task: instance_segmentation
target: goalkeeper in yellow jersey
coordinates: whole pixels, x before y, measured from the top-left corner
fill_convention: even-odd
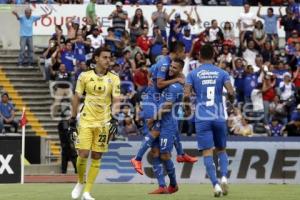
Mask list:
[[[117,132],[117,121],[113,116],[119,112],[120,94],[120,79],[117,75],[109,71],[109,67],[111,59],[111,51],[104,47],[102,47],[94,51],[94,55],[96,63],[96,69],[81,73],[78,79],[75,92],[72,101],[72,115],[70,121],[70,130],[76,130],[76,118],[81,97],[85,92],[85,98],[84,105],[80,112],[80,119],[77,126],[78,136],[76,140],[76,147],[78,150],[77,166],[78,176],[78,181],[71,194],[73,199],[79,198],[83,189],[82,200],[95,200],[90,194],[91,190],[100,168],[102,154],[108,151],[108,144],[111,136]],[[86,180],[84,177],[86,170],[87,160],[91,151],[91,164],[86,174]],[[84,187],[85,180],[86,182]]]

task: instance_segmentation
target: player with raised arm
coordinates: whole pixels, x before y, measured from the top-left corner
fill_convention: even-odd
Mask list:
[[[157,112],[161,94],[162,90],[167,87],[171,84],[178,82],[179,83],[184,84],[185,80],[184,75],[181,75],[173,79],[168,79],[168,73],[171,62],[173,60],[176,58],[184,59],[185,55],[184,50],[184,45],[180,41],[174,44],[174,49],[170,52],[169,56],[164,57],[151,67],[152,83],[147,90],[146,98],[141,103],[144,115],[148,125],[149,131],[146,135],[138,152],[136,157],[132,158],[131,162],[136,171],[142,175],[143,175],[142,164],[141,160],[146,151],[152,146],[155,139],[159,136],[160,132],[156,126],[158,124],[152,124],[148,122],[153,121],[155,113]],[[182,147],[180,140],[179,134],[177,132],[176,137],[174,144],[177,152],[177,162],[187,162],[194,163],[199,159],[190,156],[184,153]],[[154,160],[153,165],[154,168],[159,167],[160,160]]]
[[[84,186],[84,192],[82,196],[82,200],[95,200],[90,194],[91,190],[100,168],[102,154],[108,151],[108,144],[111,136],[117,133],[117,121],[113,116],[119,112],[120,96],[120,79],[117,75],[109,71],[109,67],[111,59],[111,50],[105,47],[97,48],[94,54],[96,65],[96,69],[81,73],[77,81],[75,93],[72,100],[72,116],[70,120],[70,126],[71,132],[76,131],[76,118],[81,97],[85,92],[85,98],[84,105],[80,112],[80,121],[78,125],[78,137],[76,143],[76,147],[78,150],[77,166],[78,174],[78,181],[73,190],[71,195],[73,199],[78,199]],[[91,164],[87,174],[85,188],[84,185],[84,175],[86,171],[87,159],[91,151]]]
[[[214,56],[214,48],[208,44],[201,47],[200,53],[201,57],[200,57],[202,65],[188,74],[184,92],[184,96],[185,110],[186,114],[190,114],[191,110],[189,104],[192,91],[194,91],[196,95],[196,108],[195,112],[196,128],[196,136],[198,144],[198,149],[202,151],[204,163],[208,175],[214,188],[214,193],[215,197],[219,197],[223,192],[223,195],[227,195],[228,191],[227,171],[228,161],[228,157],[226,152],[226,148],[227,126],[224,114],[224,110],[222,98],[223,92],[223,87],[225,87],[228,93],[228,99],[232,104],[234,101],[234,92],[233,87],[230,81],[229,74],[213,64]],[[218,181],[216,174],[216,170],[213,158],[213,150],[214,146],[217,153],[221,175],[221,182]]]

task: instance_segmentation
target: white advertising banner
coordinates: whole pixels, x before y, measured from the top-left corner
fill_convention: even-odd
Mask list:
[[[40,15],[46,13],[53,8],[53,12],[50,16],[40,20],[35,24],[34,29],[34,35],[50,35],[54,33],[54,25],[63,25],[64,29],[64,34],[66,34],[66,30],[65,25],[66,21],[74,16],[80,21],[80,24],[84,24],[85,21],[86,5],[52,5],[36,4],[32,7],[33,11],[33,15]],[[236,26],[236,23],[243,9],[242,7],[220,6],[213,6],[209,7],[201,6],[197,6],[197,11],[199,14],[202,21],[201,25],[203,30],[210,25],[211,20],[215,19],[219,22],[219,26],[223,27],[224,21],[230,21],[234,27],[235,33],[237,37],[238,33],[238,30]],[[111,26],[111,20],[108,20],[108,17],[115,8],[115,5],[96,5],[96,13],[103,25],[104,29],[104,34],[106,34],[106,28]],[[190,11],[191,6],[164,6],[168,14],[174,9],[181,14],[183,20],[187,18],[183,11]],[[156,11],[156,6],[138,6],[143,10],[143,14],[152,26],[151,16],[152,12]],[[137,7],[135,6],[123,6],[123,9],[127,11],[130,18],[134,16],[135,11]],[[284,33],[283,28],[280,28],[278,22],[279,34],[280,37],[284,37]],[[256,15],[257,7],[252,7],[250,11]],[[264,7],[261,12],[261,14],[266,14],[267,7]],[[274,7],[274,13],[279,14],[278,7]],[[193,17],[196,18],[194,11],[193,13]],[[174,18],[174,13],[173,15],[170,19]],[[284,12],[284,9],[281,10]]]
[[[228,174],[230,183],[276,183],[281,184],[285,183],[292,184],[300,184],[300,142],[298,141],[241,141],[232,141],[228,142],[228,155],[229,159]],[[148,151],[143,158],[143,167],[144,175],[139,175],[131,166],[130,160],[137,152],[141,142],[111,142],[109,152],[104,155],[101,167],[101,172],[97,180],[98,183],[157,183],[152,171],[151,156]],[[172,158],[175,165],[177,178],[179,183],[209,183],[209,179],[207,178],[202,158],[197,150],[197,146],[196,142],[182,142],[185,152],[199,157],[199,161],[195,164],[181,163],[176,163],[176,154],[174,149]],[[167,175],[165,180],[168,181]]]

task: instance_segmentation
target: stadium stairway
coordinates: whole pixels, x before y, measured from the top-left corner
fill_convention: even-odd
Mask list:
[[[25,105],[26,109],[26,117],[27,119],[26,134],[33,134],[41,136],[57,136],[57,127],[58,121],[52,120],[50,113],[50,108],[53,101],[50,95],[49,84],[44,80],[40,69],[35,62],[35,68],[22,67],[22,68],[17,67],[18,56],[19,50],[6,50],[0,49],[0,93],[6,91],[9,95],[11,100],[15,106],[16,110],[16,118],[21,119],[22,109]],[[52,156],[60,156],[59,142],[53,141],[50,147]],[[42,52],[35,52],[37,56]],[[19,133],[22,131],[19,128]]]

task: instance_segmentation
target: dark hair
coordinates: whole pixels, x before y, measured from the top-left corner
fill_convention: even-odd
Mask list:
[[[114,32],[114,28],[112,27],[110,27],[106,30],[109,32],[110,31]]]
[[[175,53],[180,51],[184,50],[185,46],[184,43],[183,43],[180,41],[176,41],[174,44],[171,52]]]
[[[264,27],[263,23],[259,20],[257,22],[256,20],[255,27],[257,29],[258,29],[258,25],[262,26],[260,28],[260,29],[264,29]]]
[[[161,0],[157,0],[156,3],[156,5],[161,4],[163,4],[163,1]]]
[[[256,89],[262,89],[263,85],[262,83],[258,83],[256,87]]]
[[[60,30],[61,32],[62,30],[61,25],[56,25],[56,28]]]
[[[136,14],[134,15],[133,20],[131,24],[131,26],[135,26],[138,22],[140,20],[141,23],[140,26],[141,27],[144,29],[144,24],[145,20],[144,19],[143,12],[141,8],[137,8],[135,12],[138,10],[140,10],[142,13],[141,17],[142,18],[138,19]]]
[[[214,55],[214,50],[213,46],[209,44],[206,44],[202,46],[200,50],[200,54],[201,58],[205,60],[209,60],[213,59]]]
[[[65,44],[70,43],[72,43],[71,40],[72,39],[67,39],[65,42]]]
[[[211,26],[214,22],[218,22],[216,21],[218,20],[214,19],[212,20],[211,21]]]
[[[225,29],[227,24],[231,25],[229,26],[229,30],[232,30],[232,27],[230,22],[228,21],[227,20],[224,24],[224,29]]]
[[[275,10],[271,7],[270,7],[267,9],[273,13],[274,11]]]
[[[94,51],[93,56],[94,57],[96,57],[97,55],[97,57],[101,55],[102,52],[107,52],[111,53],[111,49],[109,47],[105,46],[103,47],[98,48]]]
[[[139,52],[138,52],[134,55],[134,59],[135,63],[139,63],[141,61],[145,60],[145,57],[143,53]],[[142,59],[143,60],[137,60],[137,55],[141,55]]]
[[[124,50],[123,53],[123,55],[126,55],[127,53],[131,53],[131,51],[127,49],[128,50]]]
[[[184,66],[184,61],[182,59],[176,58],[172,61],[178,63],[182,69]]]
[[[7,98],[9,98],[8,94],[9,93],[5,92],[0,96],[2,97],[7,96]]]
[[[141,61],[137,63],[138,68],[142,67],[146,65],[146,62],[145,61]]]

